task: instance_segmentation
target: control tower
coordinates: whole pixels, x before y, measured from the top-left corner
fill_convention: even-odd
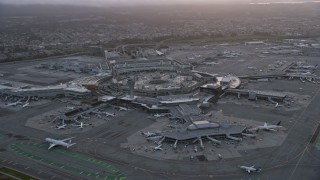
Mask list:
[[[134,93],[135,79],[131,77],[131,78],[128,79],[127,83],[129,87],[129,91],[130,99],[134,99]]]

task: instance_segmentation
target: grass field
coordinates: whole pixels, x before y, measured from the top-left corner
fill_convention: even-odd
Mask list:
[[[1,180],[6,179],[4,180],[9,179],[13,179],[15,178],[11,178],[14,177],[18,179],[29,180],[36,180],[36,178],[30,176],[17,171],[6,167],[0,167],[0,178]],[[13,176],[12,177],[7,176],[8,175]]]

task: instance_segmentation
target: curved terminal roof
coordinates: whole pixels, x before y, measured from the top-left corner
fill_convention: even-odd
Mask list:
[[[187,129],[190,130],[205,129],[216,128],[220,127],[220,125],[216,123],[212,123],[208,121],[196,121],[194,122],[192,123],[194,124],[189,125]]]

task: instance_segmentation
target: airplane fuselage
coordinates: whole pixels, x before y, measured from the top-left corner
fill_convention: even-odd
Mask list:
[[[242,169],[248,172],[249,173],[253,172],[257,172],[261,171],[261,168],[256,168],[253,166],[250,167],[246,166],[240,166],[240,169]]]
[[[240,166],[240,168],[248,172],[249,173],[256,170],[255,168],[251,167],[244,166]]]
[[[280,128],[283,126],[273,125],[268,125],[266,126],[260,126],[256,127],[259,129],[266,130],[275,130]]]
[[[71,146],[71,144],[63,141],[53,139],[49,138],[44,139],[51,144],[59,145],[62,146],[67,147],[67,148]]]
[[[154,152],[155,151],[160,150],[164,150],[160,147],[162,147],[162,144],[159,145],[155,147],[153,147]]]

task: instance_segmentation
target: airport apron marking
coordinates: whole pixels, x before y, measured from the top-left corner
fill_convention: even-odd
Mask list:
[[[119,171],[114,167],[102,161],[87,156],[57,148],[50,150],[52,152],[62,154],[72,159],[83,161],[84,161],[84,164],[92,164],[100,168],[102,168],[107,171],[101,172],[94,172],[75,167],[73,167],[69,165],[50,160],[49,158],[43,157],[38,156],[28,152],[23,149],[22,146],[26,146],[39,149],[47,150],[47,145],[34,143],[30,142],[21,142],[19,143],[15,143],[10,146],[11,150],[12,150],[18,154],[39,162],[56,168],[60,168],[70,172],[76,173],[81,175],[99,179],[114,180],[123,180],[126,178],[123,173]]]

